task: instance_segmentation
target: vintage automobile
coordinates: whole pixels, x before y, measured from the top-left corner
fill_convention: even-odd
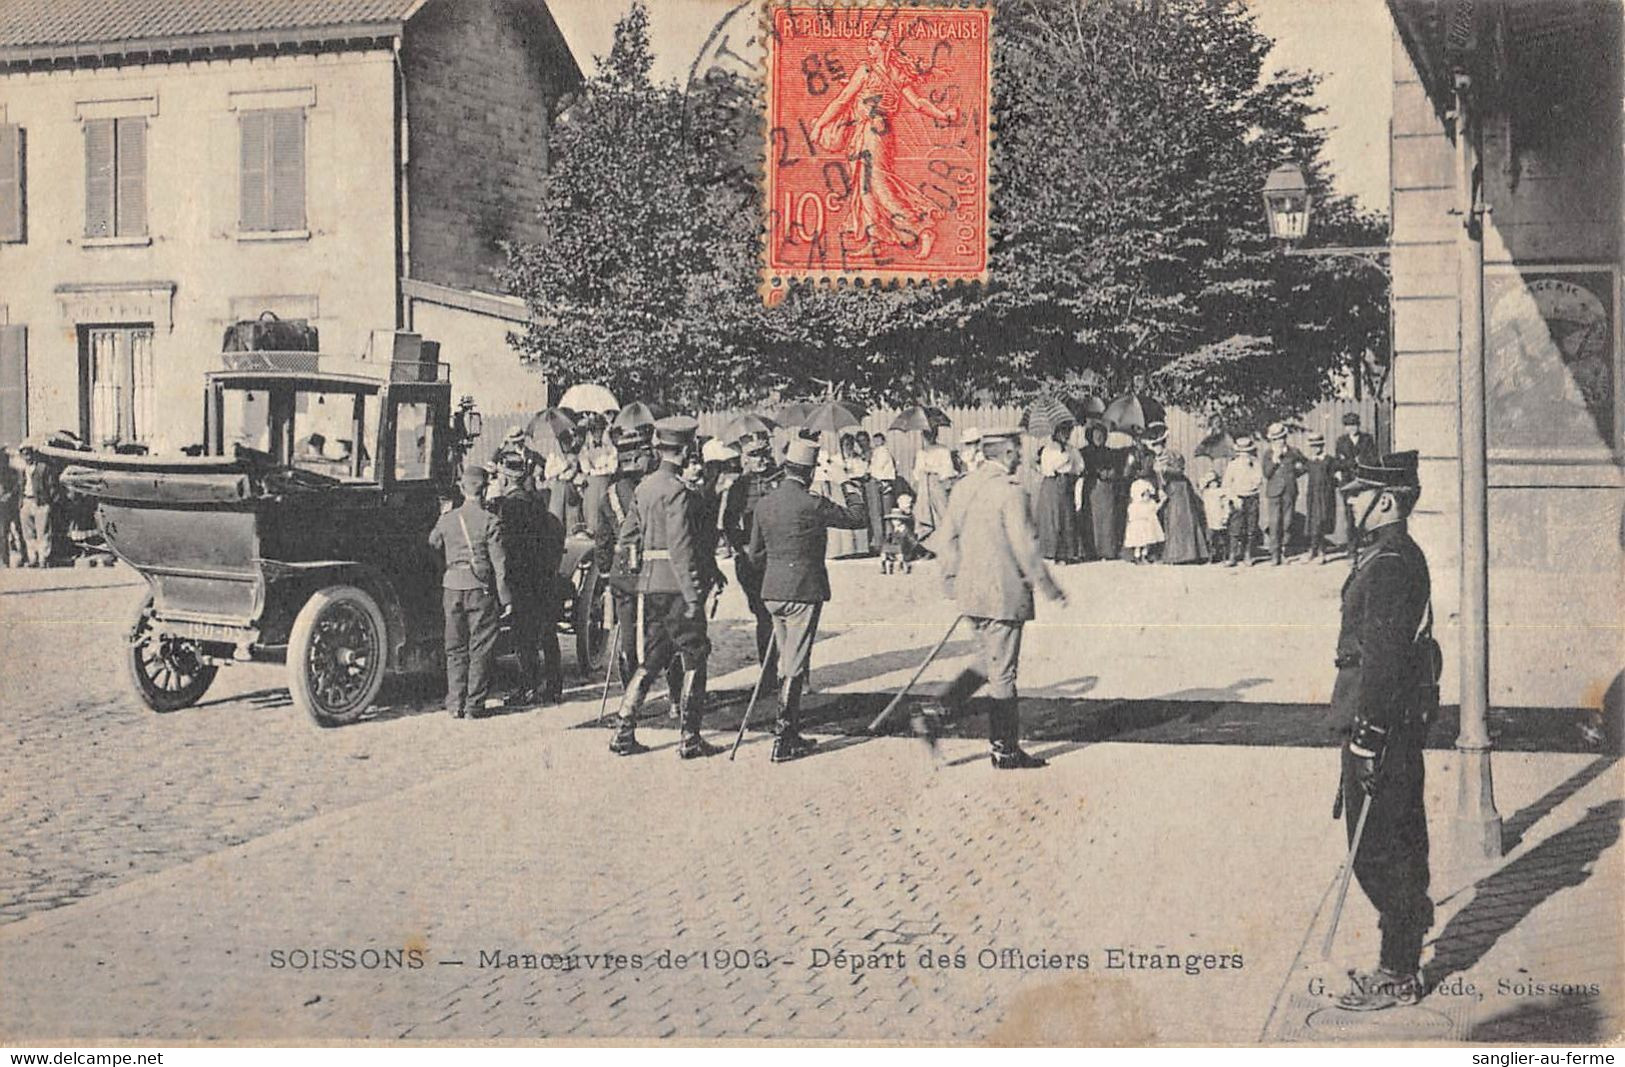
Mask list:
[[[199,455],[159,456],[49,449],[47,458],[64,464],[64,488],[95,499],[96,522],[109,550],[142,574],[151,587],[129,630],[128,668],[138,695],[154,711],[169,712],[195,704],[206,692],[220,667],[236,661],[285,661],[292,700],[323,727],[353,722],[373,704],[387,672],[437,669],[443,661],[439,559],[426,540],[453,488],[464,456],[479,433],[479,416],[467,399],[453,409],[447,366],[438,361],[438,346],[399,333],[389,360],[350,359],[305,352],[227,352],[222,370],[206,374],[203,447]],[[569,583],[561,629],[575,637],[577,661],[585,672],[602,663],[606,636],[591,541],[580,537],[568,541],[560,578]]]

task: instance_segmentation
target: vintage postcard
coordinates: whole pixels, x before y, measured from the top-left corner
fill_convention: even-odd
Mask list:
[[[17,1053],[255,1046],[784,1045],[1280,1048],[1556,1046],[1542,1062],[1601,1063],[1625,1033],[1621,737],[1625,78],[1621,0],[284,0],[0,1],[0,1043]]]

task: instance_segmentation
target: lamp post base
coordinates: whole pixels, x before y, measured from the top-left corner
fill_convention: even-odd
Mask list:
[[[1491,769],[1491,751],[1489,747],[1466,746],[1458,743],[1456,750],[1459,761],[1457,804],[1448,826],[1448,866],[1452,873],[1464,879],[1475,879],[1489,871],[1503,855],[1502,821],[1495,807]]]

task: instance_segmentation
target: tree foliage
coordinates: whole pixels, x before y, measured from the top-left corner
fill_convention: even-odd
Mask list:
[[[558,127],[541,213],[551,239],[510,251],[509,285],[529,301],[536,323],[515,343],[553,380],[601,380],[624,394],[708,407],[839,390],[867,401],[1004,399],[1091,376],[1114,392],[1138,385],[1186,407],[1275,415],[1300,410],[1352,375],[1377,385],[1387,347],[1386,278],[1364,262],[1287,257],[1266,234],[1260,192],[1268,172],[1284,160],[1302,164],[1316,193],[1316,240],[1367,245],[1384,240],[1384,222],[1327,193],[1310,73],[1265,70],[1271,44],[1236,0],[1006,0],[997,7],[993,232],[989,285],[885,290],[795,287],[781,303],[766,308],[757,290],[761,224],[759,86],[719,71],[686,91],[651,81],[646,11],[637,4],[617,28],[614,45]]]

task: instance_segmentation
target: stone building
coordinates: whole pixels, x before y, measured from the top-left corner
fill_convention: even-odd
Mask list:
[[[1395,445],[1420,450],[1425,489],[1412,527],[1431,559],[1440,618],[1454,617],[1464,532],[1458,465],[1463,439],[1458,359],[1482,338],[1488,459],[1490,701],[1511,706],[1598,707],[1621,669],[1622,516],[1621,271],[1625,261],[1620,0],[1389,0],[1395,32],[1392,137]],[[1480,225],[1482,268],[1461,257],[1464,220]],[[1465,163],[1458,159],[1458,91],[1465,101]],[[1461,209],[1477,195],[1482,222]]]
[[[457,393],[471,393],[493,415],[543,406],[546,386],[508,347],[505,335],[526,319],[523,304],[499,292],[500,241],[541,239],[533,210],[548,160],[551,122],[582,76],[544,0],[319,0],[251,4],[219,0],[127,0],[103,4],[0,0],[0,442],[67,427],[97,444],[113,440],[177,449],[199,438],[201,374],[215,365],[226,325],[265,312],[311,320],[326,351],[356,356],[374,329],[409,328],[441,342]]]

